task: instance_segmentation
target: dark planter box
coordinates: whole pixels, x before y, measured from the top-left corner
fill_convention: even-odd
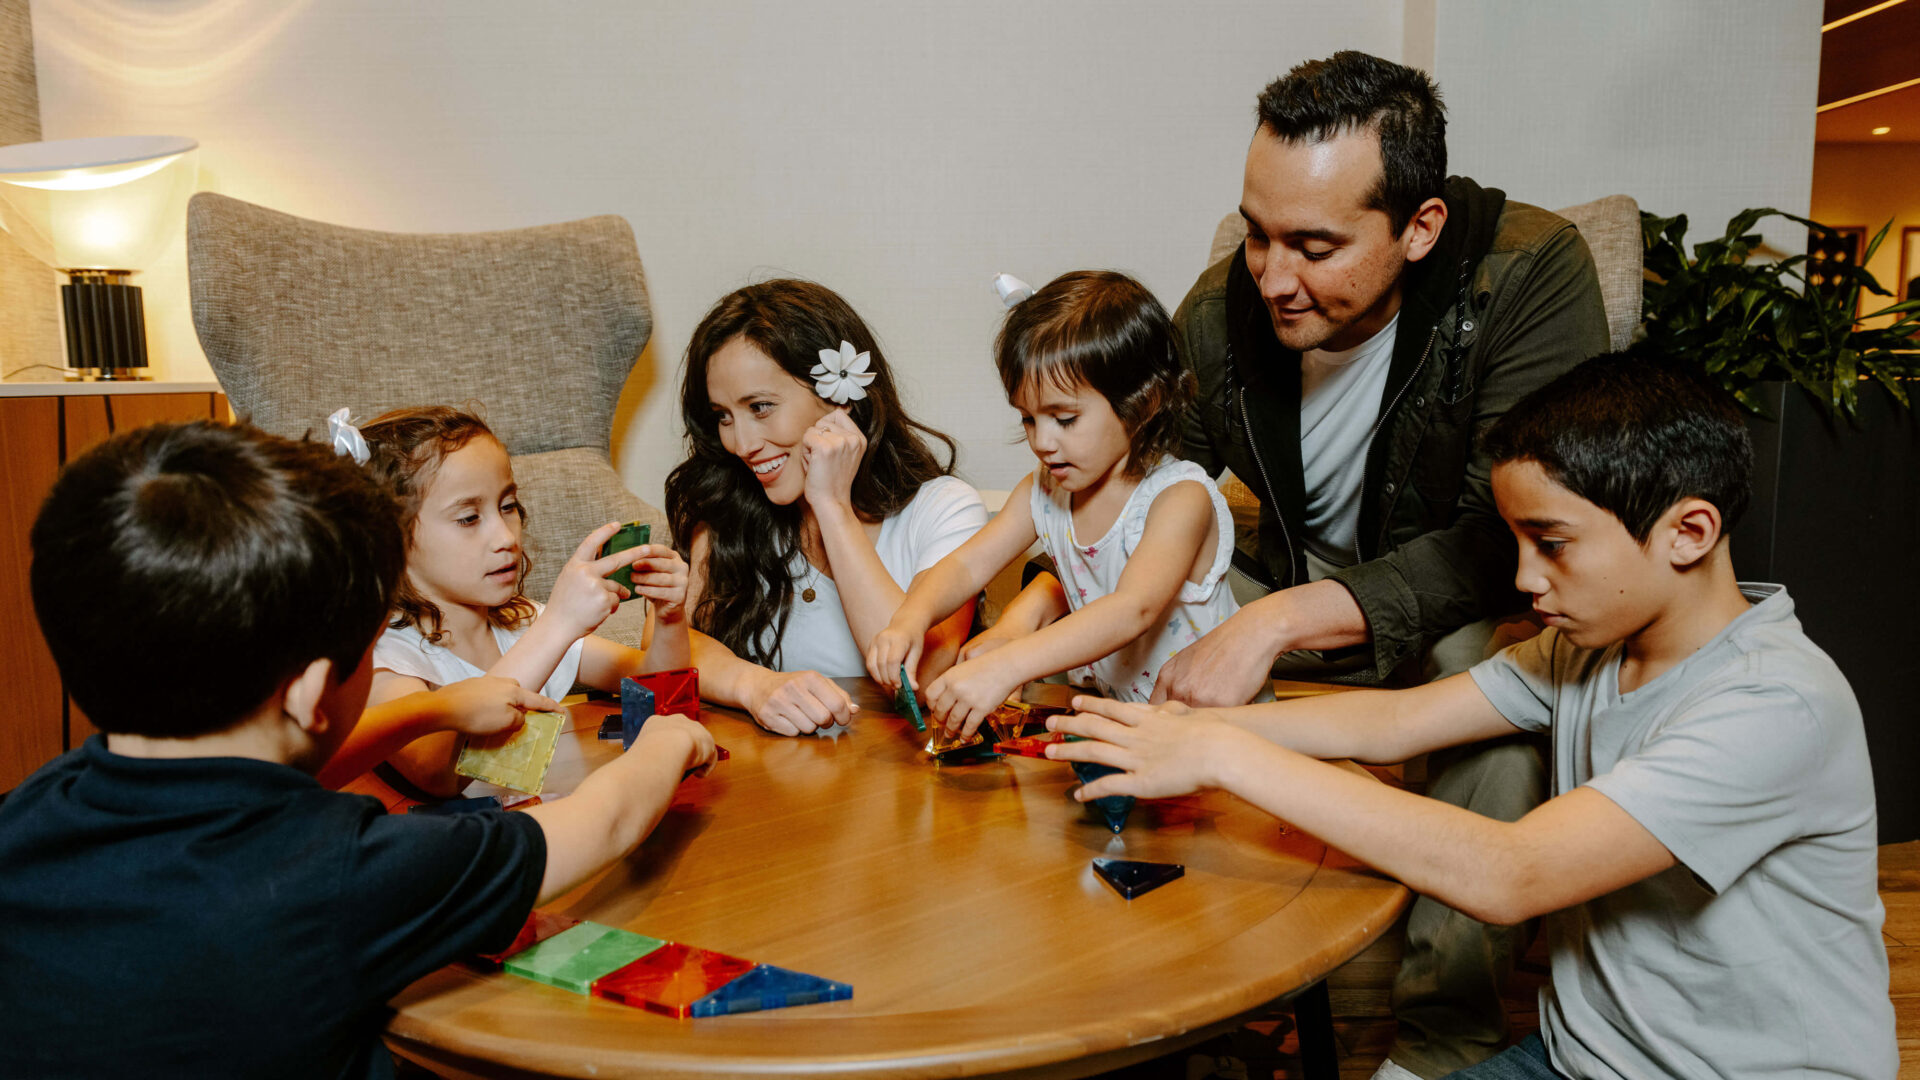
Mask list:
[[[1836,661],[1849,680],[1862,708],[1872,757],[1882,844],[1920,838],[1920,833],[1920,635],[1920,425],[1877,383],[1862,389],[1858,425],[1829,419],[1821,404],[1799,388],[1781,384],[1768,387],[1768,404],[1778,421],[1750,420],[1756,455],[1754,502],[1731,536],[1731,557],[1740,580],[1785,584],[1808,635]]]

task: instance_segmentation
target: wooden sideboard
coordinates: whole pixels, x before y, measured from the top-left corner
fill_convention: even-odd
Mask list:
[[[153,383],[0,384],[0,515],[0,678],[9,699],[0,719],[0,792],[10,791],[42,764],[84,741],[95,729],[69,700],[38,627],[29,590],[30,530],[40,505],[62,465],[116,433],[158,422],[229,417],[228,404],[215,383]]]

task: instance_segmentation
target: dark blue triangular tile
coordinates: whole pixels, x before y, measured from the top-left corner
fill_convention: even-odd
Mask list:
[[[712,1017],[730,1014],[849,999],[854,995],[850,985],[770,965],[761,964],[692,1004],[692,1017]]]
[[[1130,900],[1184,875],[1184,865],[1102,858],[1094,858],[1093,865],[1095,872],[1121,895]]]

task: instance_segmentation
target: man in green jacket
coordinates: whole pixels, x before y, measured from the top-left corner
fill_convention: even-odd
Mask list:
[[[1526,607],[1513,582],[1517,546],[1493,506],[1489,463],[1475,439],[1521,397],[1609,346],[1593,257],[1570,222],[1446,172],[1445,119],[1436,88],[1426,74],[1355,51],[1300,65],[1261,93],[1240,208],[1249,232],[1243,247],[1202,274],[1174,317],[1200,392],[1184,427],[1184,454],[1215,474],[1228,467],[1260,502],[1257,535],[1236,557],[1243,610],[1163,666],[1154,699],[1229,706],[1251,700],[1271,674],[1377,684],[1449,675],[1483,658],[1495,620]],[[1436,1078],[1497,1052],[1506,1032],[1498,991],[1519,935],[1417,899],[1393,999],[1400,1030],[1384,1074]],[[1429,794],[1503,820],[1515,820],[1544,797],[1544,774],[1533,746],[1509,741],[1429,761]]]

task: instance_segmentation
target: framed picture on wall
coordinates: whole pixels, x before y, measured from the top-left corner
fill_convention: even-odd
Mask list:
[[[1900,268],[1895,291],[1901,302],[1920,295],[1920,281],[1915,280],[1920,274],[1920,226],[1908,226],[1903,228],[1901,236]]]
[[[1866,230],[1864,226],[1837,226],[1832,233],[1809,233],[1806,274],[1809,286],[1831,297],[1841,292],[1846,284],[1845,277],[1839,272],[1843,267],[1857,266],[1865,244]]]

